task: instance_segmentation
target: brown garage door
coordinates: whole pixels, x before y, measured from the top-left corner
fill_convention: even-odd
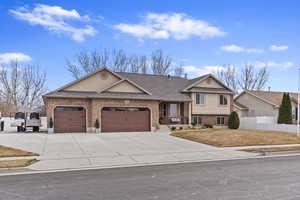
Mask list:
[[[54,132],[57,133],[63,133],[82,132],[86,132],[86,113],[84,108],[80,107],[56,107],[54,113]]]
[[[104,132],[129,132],[146,131],[150,131],[150,112],[148,108],[138,108],[118,107],[104,107],[101,112],[101,131]]]

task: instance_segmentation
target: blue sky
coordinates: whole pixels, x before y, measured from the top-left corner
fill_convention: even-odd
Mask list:
[[[210,72],[217,67],[226,64],[230,64],[239,67],[246,62],[253,63],[259,68],[267,63],[270,74],[268,85],[272,90],[283,91],[297,91],[297,70],[300,63],[300,42],[299,38],[300,32],[299,24],[300,18],[299,8],[300,2],[296,0],[279,1],[269,0],[246,1],[238,0],[216,0],[202,1],[196,0],[182,1],[170,0],[158,1],[154,0],[106,1],[92,0],[80,1],[68,0],[36,1],[28,0],[24,1],[0,0],[0,64],[5,65],[11,59],[16,57],[25,64],[29,63],[38,65],[46,70],[48,75],[47,83],[50,90],[59,87],[73,79],[66,69],[66,58],[72,59],[76,53],[82,50],[92,50],[99,47],[123,49],[131,54],[148,54],[155,49],[162,49],[173,58],[175,62],[184,62],[186,71],[190,77]]]

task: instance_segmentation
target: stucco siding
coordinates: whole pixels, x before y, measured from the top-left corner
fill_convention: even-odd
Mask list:
[[[208,78],[202,81],[196,85],[194,86],[198,87],[202,87],[215,88],[223,88],[223,86],[218,83],[218,82],[211,78]]]
[[[278,109],[274,106],[268,103],[267,103],[260,99],[251,95],[244,93],[236,99],[236,101],[248,107],[248,111],[244,111],[242,115],[245,117],[264,116],[270,116],[277,117],[278,115]]]
[[[73,91],[92,92],[97,92],[102,90],[103,89],[108,87],[121,79],[114,75],[110,72],[106,70],[104,70],[97,73],[86,79],[79,81],[79,82],[64,89],[66,91]]]
[[[219,100],[219,94],[212,94],[206,93],[204,97],[205,98],[204,103],[205,104],[196,104],[196,93],[192,93],[192,114],[204,114],[211,115],[209,114],[220,115],[229,115],[231,111],[232,103],[232,96],[230,95],[226,95],[228,100],[228,104],[226,105],[220,105]]]
[[[146,93],[144,92],[140,89],[136,87],[130,83],[126,81],[123,81],[123,82],[116,85],[107,90],[107,91],[112,92],[120,92],[137,93]]]

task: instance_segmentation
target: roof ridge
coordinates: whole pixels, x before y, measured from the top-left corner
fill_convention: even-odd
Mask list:
[[[120,73],[123,74],[121,73],[128,74],[140,75],[151,76],[157,76],[164,77],[168,77],[168,75],[153,74],[149,74],[139,73],[125,72],[114,72],[118,74]],[[177,78],[187,80],[193,80],[191,79],[187,79],[182,77],[170,75],[172,78]]]

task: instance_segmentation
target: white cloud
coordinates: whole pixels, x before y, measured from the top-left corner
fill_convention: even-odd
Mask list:
[[[134,24],[128,24],[122,23],[114,26],[114,27],[122,32],[130,34],[138,38],[162,39],[166,39],[173,38],[177,40],[181,40],[190,38],[192,36],[197,36],[203,39],[205,39],[224,36],[226,34],[218,28],[209,24],[205,21],[191,18],[191,17],[187,15],[182,13],[162,14],[152,13],[148,13],[143,19],[142,23]]]
[[[235,52],[235,53],[239,52],[243,52],[244,50],[244,48],[233,44],[231,45],[223,46],[220,48],[222,51],[231,52]]]
[[[256,67],[260,67],[277,68],[282,70],[295,66],[295,64],[294,63],[290,61],[283,62],[279,62],[269,61],[265,62],[259,61],[258,61],[251,63]]]
[[[30,56],[22,53],[2,53],[4,54],[0,54],[0,64],[7,64],[13,61],[24,62],[30,62],[32,60]]]
[[[272,45],[268,48],[272,51],[283,51],[288,50],[288,46],[284,45],[278,46],[276,45]]]
[[[242,52],[251,53],[262,53],[265,51],[261,49],[250,48],[246,48],[236,45],[232,44],[232,45],[221,46],[220,48],[222,51],[229,52],[238,53]]]
[[[73,40],[80,42],[84,41],[86,36],[93,36],[97,33],[93,26],[87,25],[83,27],[79,28],[72,25],[66,22],[66,20],[89,21],[89,16],[86,15],[82,16],[74,9],[70,10],[63,9],[62,7],[56,6],[50,6],[42,4],[37,4],[33,9],[29,9],[24,7],[20,7],[15,10],[9,10],[16,18],[26,21],[32,25],[40,25],[52,32],[59,34],[63,34],[70,35]]]
[[[183,66],[184,72],[188,74],[189,78],[193,78],[198,77],[203,75],[212,73],[213,74],[217,72],[217,70],[224,69],[226,69],[222,66],[209,66],[197,67],[193,65],[186,65],[188,66]]]

